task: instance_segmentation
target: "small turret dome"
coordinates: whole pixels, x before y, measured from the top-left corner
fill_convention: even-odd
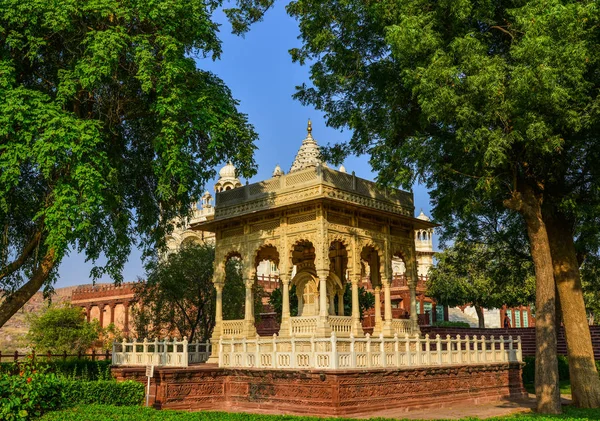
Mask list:
[[[284,175],[284,173],[279,164],[277,164],[273,172],[272,177],[278,177]]]
[[[219,173],[220,178],[228,178],[228,179],[232,178],[236,178],[236,170],[235,165],[234,167],[230,160],[219,172]]]
[[[426,215],[424,213],[422,209],[421,208],[420,214],[416,218],[424,221],[430,221],[430,218]]]
[[[242,186],[241,182],[236,176],[236,169],[234,165],[229,161],[219,172],[219,178],[215,186],[215,191],[218,192],[234,189]]]
[[[342,164],[339,169],[340,172],[345,173],[347,172],[345,166]]]

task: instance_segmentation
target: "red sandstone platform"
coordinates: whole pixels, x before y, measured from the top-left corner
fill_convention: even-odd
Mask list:
[[[346,371],[237,369],[223,369],[214,365],[202,364],[185,368],[156,368],[151,387],[151,403],[158,408],[192,410],[208,409],[213,410],[264,413],[325,415],[369,415],[376,411],[391,409],[403,410],[444,407],[456,402],[477,404],[510,398],[517,399],[526,397],[521,378],[521,365],[517,363],[503,363],[465,366],[419,367],[407,369],[350,370]],[[130,379],[146,382],[144,367],[113,367],[113,374],[120,380]]]

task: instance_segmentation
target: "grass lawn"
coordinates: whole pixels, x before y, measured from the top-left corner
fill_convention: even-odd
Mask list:
[[[187,412],[166,410],[162,411],[141,407],[122,407],[99,405],[87,405],[74,408],[48,413],[38,421],[135,421],[139,420],[150,421],[299,421],[304,420],[309,421],[352,421],[344,418],[323,418],[288,416],[260,415],[239,413],[228,413],[207,411],[203,412]],[[533,414],[518,414],[508,417],[489,418],[489,420],[499,421],[510,420],[514,421],[543,420],[600,420],[600,410],[586,410],[567,407],[563,407],[563,415],[553,416],[548,416]],[[372,418],[371,421],[379,420],[383,421],[383,418]],[[473,420],[473,418],[466,418],[463,420]]]
[[[563,394],[571,394],[571,388],[570,381],[568,380],[561,380],[559,383],[560,393]],[[524,386],[528,393],[536,394],[535,393],[534,383],[525,383]]]

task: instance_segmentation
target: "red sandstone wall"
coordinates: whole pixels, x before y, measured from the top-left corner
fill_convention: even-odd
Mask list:
[[[168,409],[200,410],[205,409],[232,411],[321,415],[366,415],[373,416],[376,411],[393,408],[407,409],[445,406],[457,402],[467,402],[478,403],[525,396],[521,378],[521,365],[503,363],[462,366],[444,366],[398,369],[321,371],[311,370],[220,369],[213,365],[204,364],[183,368],[157,368],[151,384],[150,400],[156,407]],[[112,372],[118,380],[130,379],[145,382],[144,367],[115,367]]]
[[[536,348],[535,333],[535,328],[512,328],[508,329],[498,328],[493,329],[465,328],[448,328],[428,327],[422,326],[421,330],[423,334],[428,334],[432,336],[439,334],[442,336],[450,335],[453,337],[459,334],[463,337],[467,335],[471,336],[475,335],[479,336],[483,335],[487,337],[492,335],[496,337],[502,336],[521,336],[523,351],[523,356],[534,356]],[[590,331],[596,360],[600,360],[600,326],[590,326]],[[557,350],[560,355],[567,355],[566,344],[563,327],[561,328],[558,335],[558,339]]]

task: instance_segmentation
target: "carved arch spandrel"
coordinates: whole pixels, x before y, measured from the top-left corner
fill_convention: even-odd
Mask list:
[[[288,274],[286,275],[291,276],[294,264],[293,261],[293,254],[296,246],[305,243],[311,243],[316,250],[316,234],[312,233],[310,234],[306,234],[291,236],[287,237],[288,250],[286,252],[282,251],[280,253],[280,262],[285,258],[288,266],[287,268]]]
[[[270,239],[263,242],[257,247],[254,245],[250,247],[253,249],[251,262],[253,263],[255,268],[257,268],[261,261],[266,260],[273,261],[279,269],[281,260],[281,257],[280,245],[278,240],[274,240]]]
[[[354,273],[354,261],[355,255],[353,245],[353,238],[350,234],[334,233],[329,232],[327,238],[328,248],[335,242],[339,242],[345,247],[347,261],[346,266],[347,271],[349,272],[347,281],[351,281],[350,280]]]
[[[362,255],[364,248],[371,248],[377,253],[379,260],[379,278],[378,282],[380,282],[385,273],[385,266],[387,262],[385,254],[385,247],[382,241],[378,241],[370,238],[360,238],[359,241],[359,246],[357,252]]]
[[[244,255],[242,251],[238,248],[226,248],[228,249],[220,250],[216,251],[215,256],[213,283],[225,283],[226,266],[227,262],[232,258],[239,258],[244,266],[246,259],[244,259]]]
[[[416,255],[411,245],[395,242],[391,244],[391,255],[400,257],[404,262],[407,274],[409,275],[408,278],[411,278],[412,271],[417,269]]]

